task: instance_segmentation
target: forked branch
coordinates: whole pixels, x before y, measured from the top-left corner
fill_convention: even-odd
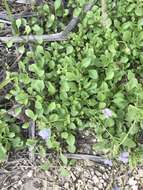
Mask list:
[[[14,43],[29,42],[29,41],[31,42],[40,41],[38,40],[47,41],[60,41],[67,40],[69,36],[70,32],[72,32],[75,28],[79,22],[80,21],[80,17],[73,17],[71,20],[62,32],[57,33],[48,35],[35,35],[19,36],[4,37],[0,37],[0,41],[5,43],[6,42],[10,41]],[[93,3],[88,3],[88,4],[84,6],[83,12],[86,13],[91,10],[91,9],[93,6],[95,2],[91,2]]]

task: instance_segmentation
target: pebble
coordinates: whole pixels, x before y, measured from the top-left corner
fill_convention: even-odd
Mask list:
[[[136,179],[135,181],[134,178],[135,177],[130,177],[132,178],[129,178],[128,184],[131,186],[135,186],[137,183]]]
[[[142,178],[143,178],[143,169],[139,169],[138,172],[139,177]]]
[[[96,188],[95,186],[93,190],[98,190],[97,186]]]
[[[27,177],[31,178],[33,175],[33,171],[31,170],[27,173]]]
[[[71,172],[71,177],[74,182],[76,180],[76,176]]]
[[[19,180],[18,185],[22,185],[22,181],[20,181]]]
[[[98,184],[98,188],[103,190],[103,185],[104,184],[100,183]]]
[[[64,187],[67,189],[69,189],[69,183],[68,182],[64,184]]]
[[[101,178],[100,183],[104,184],[104,180],[102,179]]]
[[[91,175],[94,176],[94,170],[90,170]]]
[[[95,184],[99,183],[99,179],[95,174],[92,179],[94,183]]]
[[[104,173],[103,175],[103,179],[108,179],[109,177],[107,173]]]
[[[133,185],[135,186],[132,186],[132,190],[138,190],[138,186],[137,185]]]
[[[91,176],[88,170],[83,172],[83,177],[87,178],[91,178]]]
[[[99,177],[99,176],[103,176],[102,175],[99,171],[95,170],[95,174]]]

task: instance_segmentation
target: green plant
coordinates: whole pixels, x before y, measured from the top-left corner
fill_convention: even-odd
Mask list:
[[[61,150],[73,153],[76,151],[76,139],[77,131],[86,129],[95,131],[97,137],[98,143],[93,146],[94,150],[99,151],[113,157],[117,157],[121,150],[127,150],[130,154],[130,164],[135,164],[143,161],[141,157],[143,146],[138,140],[138,136],[142,133],[143,125],[143,82],[142,78],[143,62],[143,56],[142,52],[143,42],[143,19],[142,2],[138,0],[135,4],[133,0],[127,1],[119,0],[114,11],[112,5],[109,1],[109,16],[112,22],[109,27],[105,29],[101,24],[101,11],[99,6],[95,5],[85,16],[78,26],[78,31],[71,34],[71,38],[67,41],[46,43],[40,41],[30,45],[30,49],[26,49],[23,45],[18,49],[26,54],[19,63],[19,76],[16,72],[11,74],[15,81],[15,88],[11,91],[11,95],[15,97],[15,101],[26,108],[25,113],[28,117],[36,122],[36,126],[38,130],[46,128],[51,129],[51,137],[46,140],[45,146],[50,149],[54,149],[60,152]],[[28,22],[24,21],[25,30],[22,32],[28,34],[30,33],[39,34],[55,32],[63,28],[68,19],[68,12],[62,8],[61,1],[57,0],[54,5],[55,9],[53,10],[46,4],[38,8],[40,15],[44,16],[44,21],[40,20],[40,25],[35,17]],[[85,2],[80,0],[75,2],[69,1],[68,7],[78,7],[77,13]],[[23,21],[17,20],[15,25],[19,28]],[[37,144],[42,144],[41,140],[37,137]],[[64,20],[59,22],[59,17]],[[107,109],[111,112],[106,114]],[[62,157],[63,162],[67,161]]]

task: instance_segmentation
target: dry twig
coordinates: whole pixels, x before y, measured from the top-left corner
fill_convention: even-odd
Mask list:
[[[35,122],[32,120],[30,120],[29,123],[29,137],[33,139],[35,138]],[[29,157],[32,162],[34,162],[35,158],[35,156],[33,150],[34,147],[30,146],[32,147],[29,147]]]
[[[0,41],[2,42],[6,42],[11,41],[14,43],[28,42],[30,41],[32,42],[40,40],[47,41],[60,41],[67,40],[69,36],[69,34],[74,28],[75,30],[75,28],[80,20],[80,17],[73,17],[69,23],[65,28],[64,31],[58,33],[47,35],[34,35],[20,36],[4,37],[0,37]],[[91,10],[91,9],[93,6],[95,2],[93,3],[89,3],[84,7],[83,12],[86,13]]]

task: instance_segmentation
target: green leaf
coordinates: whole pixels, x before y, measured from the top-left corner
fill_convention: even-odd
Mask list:
[[[68,145],[68,151],[71,153],[75,153],[76,149],[75,145]]]
[[[41,30],[40,26],[36,24],[37,25],[34,25],[32,29],[36,32],[39,32]]]
[[[26,105],[28,104],[28,94],[25,93],[21,91],[20,93],[16,95],[15,99],[18,103]]]
[[[134,3],[133,3],[129,4],[129,6],[127,8],[127,12],[129,12],[133,11],[133,10],[136,6],[136,4]]]
[[[127,58],[129,57],[122,57],[120,61],[123,63],[127,63],[129,59]]]
[[[143,16],[143,7],[136,6],[138,7],[135,9],[135,14],[138,16]]]
[[[123,144],[123,146],[128,146],[126,147],[131,148],[136,147],[136,143],[130,138],[129,137],[127,138],[126,139]]]
[[[34,147],[36,145],[37,141],[38,140],[32,139],[28,139],[26,143],[26,145],[30,147]]]
[[[22,21],[21,19],[17,19],[16,21],[16,25],[19,29],[20,25],[21,27]]]
[[[36,100],[35,104],[35,108],[38,110],[42,110],[43,107],[42,106],[41,102],[38,100]]]
[[[124,32],[123,33],[123,40],[125,41],[129,41],[131,38],[131,34],[132,36],[131,31],[126,31]]]
[[[48,82],[48,89],[49,95],[54,95],[56,92],[56,90],[54,86],[51,82]]]
[[[107,69],[106,78],[105,80],[112,80],[114,76],[114,72],[113,68],[108,70]]]
[[[0,142],[0,161],[4,161],[6,158],[6,153],[7,151],[6,150]]]
[[[87,68],[91,63],[91,58],[88,57],[88,58],[83,59],[81,65],[82,63],[82,67]]]
[[[68,55],[70,54],[74,51],[73,46],[69,45],[66,49],[67,56]]]
[[[63,139],[67,139],[68,137],[68,133],[67,132],[63,132],[62,131],[61,136]]]
[[[120,93],[118,93],[114,96],[113,101],[119,108],[124,108],[126,106],[127,102],[126,103],[125,98],[123,94],[119,92]]]
[[[129,105],[128,108],[127,116],[127,120],[130,122],[134,121],[138,121],[142,120],[143,116],[143,110],[132,105]]]
[[[25,28],[26,35],[27,33],[28,35],[31,31],[31,30],[30,26],[26,25]]]
[[[8,136],[10,137],[8,138],[14,138],[15,137],[15,133],[11,132],[11,134],[10,132]]]
[[[35,115],[33,111],[29,109],[27,109],[26,111],[25,109],[25,114],[30,118],[33,120],[35,120]]]
[[[69,81],[77,81],[79,77],[74,73],[70,72],[67,72],[66,75],[66,79]]]
[[[40,54],[43,54],[44,52],[43,46],[39,45],[36,47],[36,52]]]
[[[40,35],[41,34],[42,36],[43,32],[43,27],[42,29],[39,25],[35,24],[32,28],[35,33]],[[42,38],[37,41],[41,43],[42,42]]]
[[[52,114],[49,116],[49,120],[52,122],[54,122],[58,121],[59,118],[57,114]]]
[[[6,44],[8,48],[11,48],[13,44],[13,41],[11,40],[9,41],[7,41]]]
[[[61,83],[61,90],[67,92],[71,89],[70,88],[69,84],[66,80],[62,80]]]
[[[21,46],[18,48],[18,52],[21,54],[23,54],[25,51],[25,47],[23,46],[25,45]]]
[[[12,146],[15,148],[19,148],[23,147],[23,141],[21,141],[20,137],[14,137],[16,138],[12,139]]]
[[[56,103],[55,102],[51,102],[48,106],[48,111],[51,112],[56,109]]]
[[[102,152],[107,153],[109,151],[110,145],[109,147],[109,142],[107,140],[103,140],[103,141],[97,143],[93,145],[93,149],[98,152]]]
[[[79,2],[80,6],[82,6],[86,4],[86,0],[80,0]]]
[[[31,83],[31,87],[35,90],[40,93],[41,92],[44,90],[45,84],[44,86],[44,82],[45,81],[41,80],[36,79],[38,80],[34,79],[36,80],[33,79]]]
[[[50,10],[48,4],[44,4],[43,6],[43,10],[48,13],[49,13]]]
[[[29,127],[29,123],[27,122],[23,124],[22,127],[24,129],[28,129]]]
[[[75,8],[73,14],[74,17],[78,17],[81,13],[82,9],[78,7],[79,8]]]
[[[31,71],[38,75],[39,77],[43,77],[44,75],[44,70],[40,69],[36,64],[33,64],[29,66],[29,71]]]
[[[90,70],[88,71],[89,73],[89,77],[96,80],[98,79],[98,74],[96,70]]]
[[[142,18],[138,20],[138,26],[143,26],[143,18]]]
[[[64,165],[67,165],[68,161],[66,156],[65,155],[61,153],[60,156],[60,158]]]
[[[69,126],[70,129],[76,129],[76,125],[74,123],[70,123]]]
[[[61,0],[55,0],[54,4],[55,10],[59,9],[61,6]]]
[[[71,146],[73,146],[75,143],[75,136],[74,136],[71,134],[69,134],[67,139],[66,140],[67,144]]]

